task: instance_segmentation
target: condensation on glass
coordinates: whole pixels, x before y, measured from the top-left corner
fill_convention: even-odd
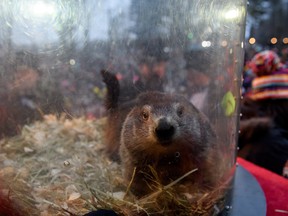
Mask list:
[[[238,107],[240,92],[246,5],[246,0],[185,0],[181,1],[165,0],[151,0],[147,1],[129,0],[116,1],[112,0],[81,0],[77,1],[59,0],[2,0],[0,4],[0,146],[0,166],[3,174],[1,178],[5,182],[7,167],[14,169],[21,167],[27,173],[25,180],[31,191],[17,191],[37,201],[36,214],[47,209],[51,203],[62,206],[66,199],[60,201],[52,196],[42,197],[39,188],[52,184],[57,185],[65,192],[67,200],[71,202],[81,199],[83,205],[78,204],[78,209],[69,204],[65,207],[73,212],[84,213],[97,208],[111,208],[119,213],[140,211],[146,213],[160,212],[164,215],[211,215],[220,213],[227,203],[228,193],[232,186],[235,167],[235,153],[239,112]],[[149,90],[182,95],[205,115],[213,133],[213,143],[203,160],[210,159],[211,169],[206,172],[217,174],[217,186],[203,190],[201,185],[195,189],[189,189],[189,183],[182,185],[188,179],[192,182],[197,179],[205,179],[205,171],[197,178],[197,170],[186,176],[177,169],[178,160],[187,160],[187,164],[200,160],[197,151],[191,150],[195,155],[186,157],[176,149],[173,157],[164,151],[157,162],[156,168],[147,171],[152,179],[164,172],[161,168],[167,166],[170,173],[176,172],[176,178],[169,174],[169,180],[153,186],[150,193],[145,198],[133,196],[133,177],[129,183],[121,180],[123,167],[119,161],[114,161],[106,154],[103,136],[109,136],[108,130],[113,130],[105,126],[107,111],[105,107],[105,97],[109,91],[103,80],[102,70],[114,77],[120,83],[119,102],[127,103],[141,93]],[[175,99],[166,104],[169,114],[163,113],[162,118],[170,119],[174,108],[178,116],[185,118],[185,108],[174,104]],[[148,98],[145,110],[153,117],[153,104]],[[40,162],[39,166],[32,165],[26,161],[30,159]],[[184,140],[180,126],[172,125]],[[134,126],[129,138],[134,141],[136,135]],[[6,186],[0,182],[0,188],[7,192]],[[186,124],[196,124],[191,116],[191,121]],[[161,127],[170,127],[166,121]],[[148,117],[141,112],[142,120]],[[51,180],[41,180],[50,175]],[[149,146],[151,154],[154,150],[153,146]],[[58,173],[66,173],[66,179]],[[201,137],[201,142],[209,138]],[[104,158],[102,162],[94,158]],[[220,155],[220,159],[211,155]],[[67,146],[65,140],[70,140]],[[14,191],[20,189],[15,186]]]

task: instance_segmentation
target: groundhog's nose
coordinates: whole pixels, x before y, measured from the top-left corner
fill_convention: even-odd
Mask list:
[[[175,132],[175,127],[165,118],[161,118],[158,123],[158,125],[155,130],[155,133],[159,141],[169,141],[173,136]]]

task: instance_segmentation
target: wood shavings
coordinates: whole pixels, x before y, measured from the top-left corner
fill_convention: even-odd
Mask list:
[[[26,153],[30,153],[34,151],[34,150],[28,147],[24,147],[24,152]]]
[[[98,184],[105,189],[111,189],[111,184],[109,187],[109,179],[113,179],[109,173],[109,165],[113,164],[113,170],[121,176],[119,165],[108,160],[103,153],[99,152],[103,148],[102,143],[102,126],[105,122],[105,118],[97,121],[87,120],[83,118],[75,119],[58,118],[53,115],[46,115],[44,119],[33,124],[24,126],[21,135],[16,137],[0,140],[0,175],[1,181],[5,182],[3,190],[10,193],[12,197],[21,196],[21,205],[29,210],[33,209],[34,214],[29,215],[66,215],[61,208],[65,202],[68,211],[76,215],[82,215],[92,209],[88,202],[91,196],[89,189],[85,185],[86,183],[92,186]],[[29,190],[24,190],[20,189],[23,185]],[[16,180],[13,182],[8,182],[12,179]],[[30,203],[28,206],[26,202]]]
[[[81,197],[81,194],[76,192],[74,192],[71,194],[70,195],[68,199],[68,201],[72,201],[77,199]]]
[[[191,215],[191,211],[198,215],[208,215],[212,212],[209,208],[214,206],[215,201],[223,197],[222,191],[220,190],[211,195],[203,194],[206,196],[185,194],[179,195],[172,188],[165,186],[163,191],[158,193],[150,200],[146,202],[140,200],[136,201],[134,196],[130,193],[126,194],[127,188],[123,179],[120,165],[108,159],[103,152],[102,132],[106,119],[88,120],[83,118],[73,119],[67,119],[63,116],[59,118],[52,115],[46,115],[43,119],[23,128],[21,136],[0,140],[0,178],[4,183],[0,190],[12,199],[17,201],[19,208],[25,209],[26,215],[37,216],[77,215],[81,216],[90,211],[99,208],[107,208],[115,210],[120,216],[137,215],[141,212],[145,215],[153,214],[170,215],[163,212],[162,206],[156,206],[167,201],[169,205],[173,205],[181,210],[171,215]],[[197,206],[191,207],[189,200],[198,201]],[[171,186],[177,183],[175,181]]]

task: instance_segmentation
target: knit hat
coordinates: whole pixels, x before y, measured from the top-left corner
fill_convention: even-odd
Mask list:
[[[249,64],[249,66],[254,74],[257,76],[269,75],[283,67],[283,65],[280,60],[279,56],[274,52],[269,50],[268,50],[257,53],[255,56],[254,56]]]
[[[280,63],[280,59],[276,53],[272,51],[264,51],[255,55],[251,61],[250,65],[253,72],[256,76],[252,82],[252,87],[251,91],[247,93],[247,96],[253,100],[276,99],[288,99],[288,69],[284,68],[282,64]]]

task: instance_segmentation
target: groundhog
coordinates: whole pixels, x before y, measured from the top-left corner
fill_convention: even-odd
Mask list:
[[[107,89],[106,106],[108,114],[106,134],[107,148],[107,152],[114,157],[120,156],[120,160],[123,166],[123,171],[125,180],[130,183],[132,193],[138,197],[144,196],[154,191],[157,187],[166,185],[179,178],[192,170],[196,169],[198,170],[187,177],[180,182],[189,184],[189,188],[193,188],[199,192],[207,188],[211,189],[215,184],[217,180],[215,176],[219,160],[219,156],[217,148],[217,138],[207,118],[198,110],[183,96],[155,91],[141,92],[136,99],[120,104],[117,103],[119,95],[119,83],[114,75],[106,71],[102,71],[103,80],[107,85]]]

